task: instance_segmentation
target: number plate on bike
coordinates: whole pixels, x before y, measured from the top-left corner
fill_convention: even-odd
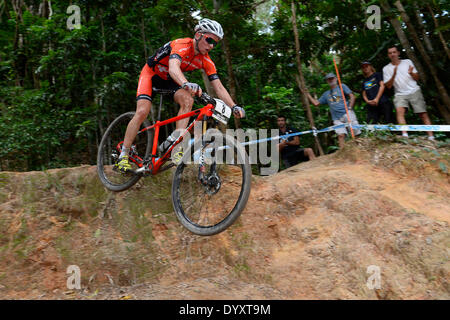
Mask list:
[[[226,105],[223,101],[219,99],[214,99],[216,100],[216,104],[212,117],[221,122],[224,124],[227,124],[228,120],[231,116],[232,111],[231,108]]]

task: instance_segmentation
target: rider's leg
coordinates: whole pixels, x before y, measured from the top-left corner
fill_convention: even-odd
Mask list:
[[[179,108],[178,116],[182,115],[191,111],[193,106],[194,100],[190,93],[186,90],[184,89],[180,89],[175,92],[174,96],[174,100],[176,103],[180,105],[180,110]],[[189,122],[189,118],[185,118],[176,122],[176,129],[185,129],[187,126]]]
[[[145,64],[141,71],[136,95],[137,103],[136,112],[135,114],[128,124],[125,134],[124,141],[119,159],[115,166],[122,172],[127,172],[132,170],[128,157],[131,146],[138,132],[140,126],[147,117],[151,107],[153,82],[153,78],[155,75],[148,65],[149,64]]]
[[[174,101],[181,106],[179,110],[178,116],[182,115],[191,111],[194,101],[190,93],[184,89],[178,89],[174,95]],[[176,122],[176,130],[161,144],[159,148],[163,154],[170,146],[179,137],[182,130],[186,128],[189,122],[189,118],[185,118]],[[173,154],[171,158],[177,162],[181,159],[182,155],[182,151],[179,149],[177,149],[174,156]],[[174,149],[172,152],[176,151]]]
[[[137,101],[136,112],[132,119],[129,123],[126,130],[121,156],[128,155],[129,148],[131,147],[132,143],[136,136],[140,126],[147,117],[151,107],[152,96],[153,78],[155,75],[149,66],[145,64],[141,71],[138,83],[137,94],[136,92]]]
[[[129,123],[126,130],[124,142],[123,146],[128,149],[131,147],[132,143],[136,136],[140,126],[147,117],[149,113],[151,106],[151,102],[148,100],[142,99],[137,101],[137,107],[136,112],[132,119]]]
[[[131,145],[136,136],[140,126],[147,116],[150,110],[151,106],[150,100],[144,99],[139,99],[137,102],[137,109],[135,114],[132,119],[129,123],[126,130],[124,142],[119,159],[116,165],[120,172],[128,172],[132,170],[128,157]]]

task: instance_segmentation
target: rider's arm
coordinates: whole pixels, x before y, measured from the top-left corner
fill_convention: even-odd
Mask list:
[[[195,94],[200,96],[202,93],[202,91],[199,85],[194,83],[190,83],[188,82],[180,68],[181,62],[178,58],[173,58],[169,59],[169,74],[172,79],[183,88],[191,92],[191,94]],[[188,86],[183,86],[185,84]]]
[[[219,98],[220,99],[224,101],[227,105],[231,107],[237,104],[233,101],[233,100],[230,95],[221,82],[220,79],[216,79],[212,81],[211,80],[211,85],[212,85]]]
[[[169,60],[169,74],[172,79],[178,84],[182,87],[183,83],[188,82],[180,68],[181,64],[180,60],[176,58],[172,58],[170,59]]]

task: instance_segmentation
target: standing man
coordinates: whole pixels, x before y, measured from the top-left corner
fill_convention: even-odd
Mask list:
[[[407,59],[399,59],[400,51],[396,46],[388,47],[388,56],[391,62],[383,68],[383,76],[386,87],[390,88],[394,87],[395,91],[394,104],[396,109],[398,125],[406,124],[405,115],[410,104],[412,106],[414,113],[418,114],[424,124],[431,125],[431,121],[426,110],[426,104],[420,88],[417,82],[419,79],[419,75],[411,60]],[[428,140],[434,140],[433,132],[428,132]],[[408,133],[403,130],[402,136],[408,137]]]
[[[146,119],[151,107],[153,97],[152,88],[174,90],[173,100],[180,106],[178,116],[191,111],[194,102],[193,95],[201,96],[202,90],[198,84],[189,82],[184,75],[184,72],[202,69],[206,72],[208,78],[219,98],[224,101],[227,105],[232,106],[233,114],[238,117],[245,117],[245,110],[236,104],[222,84],[217,73],[214,63],[209,56],[209,52],[214,48],[223,37],[223,29],[218,22],[208,19],[201,19],[196,26],[194,38],[177,39],[167,43],[156,51],[143,68],[140,75],[137,91],[137,107],[135,115],[128,124],[123,145],[119,159],[115,166],[120,171],[125,173],[133,170],[128,160],[129,151],[141,124]],[[163,154],[179,136],[179,132],[187,127],[189,118],[176,121],[176,129],[159,148]],[[178,154],[175,162],[181,158],[182,154]]]
[[[361,64],[361,68],[365,79],[362,81],[362,96],[367,105],[367,123],[379,123],[382,116],[385,123],[394,123],[393,105],[389,98],[385,93],[385,87],[382,74],[376,71],[370,62],[366,61]]]
[[[286,138],[280,138],[280,142],[278,146],[281,157],[285,167],[288,168],[301,162],[315,159],[315,154],[311,148],[300,148],[300,141],[299,136],[293,136]],[[286,116],[280,115],[277,119],[277,123],[280,131],[280,135],[291,134],[299,131],[291,127],[286,127]]]
[[[349,122],[340,88],[339,88],[336,77],[333,73],[329,73],[324,77],[330,87],[330,90],[326,91],[318,100],[312,97],[308,91],[307,95],[312,104],[316,106],[323,104],[327,104],[329,105],[334,125],[344,124]],[[345,84],[341,84],[345,95],[349,96],[350,100],[348,105],[348,109],[351,125],[359,125],[358,121],[354,112],[353,107],[355,103],[355,97],[351,90]],[[339,147],[342,148],[345,143],[345,137],[347,133],[347,128],[344,127],[334,130],[338,136]],[[355,135],[359,135],[361,133],[359,129],[353,129]]]

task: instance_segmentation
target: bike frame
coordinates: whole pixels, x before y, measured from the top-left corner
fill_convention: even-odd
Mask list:
[[[190,132],[194,126],[199,121],[203,121],[207,117],[212,117],[214,107],[212,104],[208,104],[202,108],[162,121],[157,120],[154,125],[144,128],[137,133],[140,134],[148,130],[155,129],[155,135],[153,141],[151,156],[151,168],[150,172],[153,176],[160,172],[163,164],[169,160],[172,151],[183,139],[187,132]],[[192,117],[197,116],[194,120],[164,154],[160,158],[156,158],[158,143],[159,132],[161,127],[183,119]],[[147,165],[146,160],[134,155],[130,155],[129,160],[135,163],[140,168]],[[121,141],[117,146],[117,148],[120,152],[123,141]],[[203,126],[203,131],[205,131],[205,126]]]

